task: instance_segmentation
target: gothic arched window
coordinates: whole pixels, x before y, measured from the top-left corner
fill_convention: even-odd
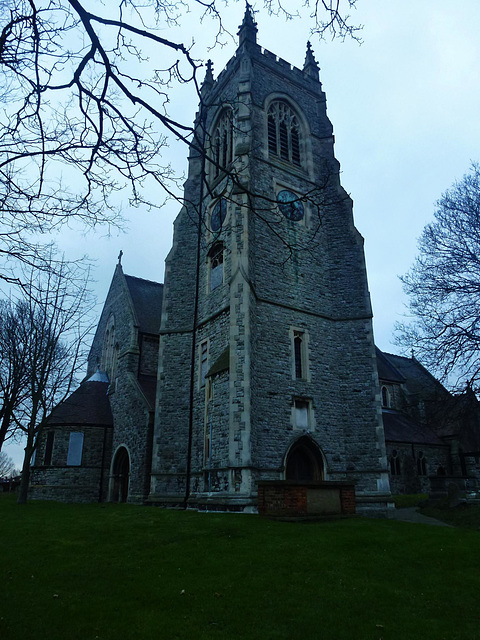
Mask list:
[[[417,464],[417,474],[420,475],[427,475],[427,470],[426,459],[422,450],[418,454],[416,462]]]
[[[397,450],[393,450],[391,455],[390,458],[390,469],[391,475],[401,475],[401,470],[400,459],[399,459]]]
[[[213,165],[213,178],[219,177],[221,169],[226,169],[233,159],[233,115],[231,109],[225,109],[217,122],[211,138]]]
[[[300,142],[300,126],[297,117],[289,105],[282,100],[272,102],[268,110],[268,150],[270,155],[299,166],[301,165]]]
[[[382,399],[382,407],[389,408],[390,406],[390,394],[388,389],[384,384],[381,389]]]
[[[208,254],[209,270],[209,290],[211,291],[223,283],[223,272],[224,250],[223,243],[218,242],[213,245]]]
[[[105,333],[103,355],[103,368],[107,375],[111,383],[115,381],[118,357],[118,345],[115,334],[115,322],[113,314],[109,319]]]

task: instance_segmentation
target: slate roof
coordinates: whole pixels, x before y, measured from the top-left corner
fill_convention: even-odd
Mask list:
[[[103,382],[93,381],[89,379],[81,384],[69,397],[54,409],[48,421],[48,425],[96,425],[109,426],[113,424],[113,419],[107,392],[109,386],[109,382]]]
[[[163,284],[132,276],[124,275],[127,284],[139,324],[139,329],[141,333],[159,334],[161,316],[163,293]]]
[[[391,354],[386,354],[381,351],[376,346],[376,354],[378,374],[380,380],[384,381],[400,383],[404,383],[405,379],[404,377],[393,364],[389,361],[388,356]]]
[[[404,379],[409,393],[419,393],[423,395],[434,392],[445,398],[450,395],[443,385],[415,358],[409,358],[388,353],[381,352],[383,356],[387,361]]]
[[[407,442],[417,444],[446,445],[428,426],[418,424],[402,413],[385,408],[382,412],[384,427],[386,441],[395,442]]]

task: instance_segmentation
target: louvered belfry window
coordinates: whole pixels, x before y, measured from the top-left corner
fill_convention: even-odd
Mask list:
[[[268,148],[270,156],[274,156],[298,166],[301,166],[300,141],[300,129],[297,117],[288,104],[282,101],[273,101],[268,110]]]

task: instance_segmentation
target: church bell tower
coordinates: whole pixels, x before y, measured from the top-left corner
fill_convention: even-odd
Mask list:
[[[247,4],[236,53],[215,80],[210,62],[207,67],[190,153],[183,207],[175,221],[173,246],[166,260],[150,501],[162,504],[233,510],[255,510],[258,480],[355,481],[358,512],[384,510],[390,494],[372,328],[372,314],[366,274],[362,238],[353,223],[352,202],[340,184],[332,127],[326,113],[326,99],[319,78],[319,68],[308,42],[303,70],[294,67],[257,44],[257,25]]]

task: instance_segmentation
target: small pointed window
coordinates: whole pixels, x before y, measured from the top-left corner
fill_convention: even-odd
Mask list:
[[[218,177],[222,169],[226,169],[233,159],[233,115],[231,109],[225,109],[218,121],[211,138],[213,166],[212,173],[214,178]]]
[[[302,348],[302,336],[300,333],[296,333],[294,340],[294,350],[295,372],[295,378],[302,378],[303,376]]]
[[[390,394],[388,388],[384,385],[381,390],[382,398],[382,407],[386,408],[390,408]]]
[[[214,245],[211,249],[208,256],[209,266],[209,290],[212,291],[223,283],[223,272],[224,250],[223,244],[220,242]]]
[[[426,459],[422,450],[418,454],[416,462],[417,464],[417,474],[421,476],[423,476],[427,475],[427,468]]]
[[[390,467],[391,475],[401,475],[401,470],[400,459],[399,459],[397,450],[393,450],[391,455],[390,458]]]
[[[104,337],[104,344],[102,356],[102,369],[106,372],[109,379],[112,384],[112,388],[109,390],[113,390],[114,386],[118,361],[118,354],[119,346],[116,339],[115,328],[115,319],[112,314],[107,322],[107,326]]]
[[[307,339],[307,332],[300,330],[293,330],[292,337],[292,352],[293,360],[292,375],[293,379],[308,379],[308,362]]]

